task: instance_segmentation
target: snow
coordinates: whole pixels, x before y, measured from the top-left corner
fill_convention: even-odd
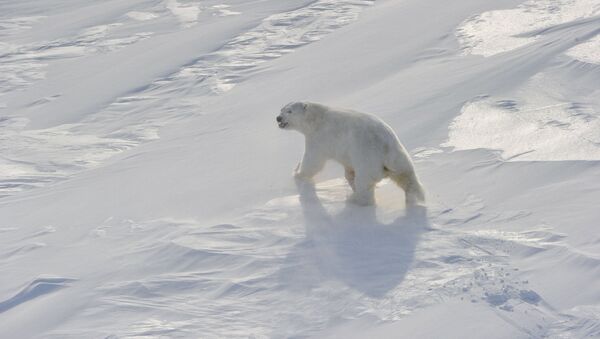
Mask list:
[[[466,104],[450,126],[449,139],[444,145],[463,150],[468,149],[484,148],[501,150],[503,159],[511,161],[550,161],[573,160],[600,160],[600,134],[600,119],[592,104],[584,102],[574,102],[563,99],[565,95],[559,91],[561,87],[554,79],[540,72],[534,76],[517,91],[516,96],[501,100],[488,97],[478,98]]]
[[[595,0],[532,0],[526,1],[515,8],[490,11],[475,15],[462,23],[458,29],[457,34],[465,52],[469,54],[481,55],[486,57],[505,52],[527,45],[536,40],[545,29],[556,27],[560,29],[561,25],[575,25],[590,17],[594,17],[600,14],[600,4]]]
[[[600,337],[600,237],[597,232],[600,166],[600,69],[597,62],[598,1],[367,1],[325,0],[257,1],[85,1],[51,0],[42,2],[5,1],[0,4],[0,265],[0,338],[269,337],[569,338]],[[411,153],[428,195],[427,207],[406,208],[402,191],[386,180],[376,189],[377,207],[360,207],[344,203],[349,190],[339,165],[329,164],[314,184],[293,181],[292,171],[302,154],[302,136],[279,130],[274,118],[286,102],[304,99],[375,113],[394,128]]]
[[[597,46],[600,45],[600,35],[598,35],[585,42],[575,46],[568,50],[566,54],[574,59],[588,63],[595,64],[600,64],[600,53],[598,50]]]
[[[179,3],[177,0],[169,0],[166,2],[166,6],[173,15],[177,17],[177,18],[184,27],[191,27],[197,23],[198,16],[200,12],[198,5],[192,3],[187,5]]]

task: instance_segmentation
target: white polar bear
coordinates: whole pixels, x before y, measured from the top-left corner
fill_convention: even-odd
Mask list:
[[[413,164],[408,153],[397,137],[392,128],[375,116],[354,111],[337,109],[311,102],[292,102],[282,108],[276,119],[280,128],[300,131],[305,137],[305,153],[295,172],[296,177],[309,180],[322,169],[327,160],[334,159],[345,167],[345,175],[354,193],[349,197],[350,201],[360,205],[371,205],[375,203],[374,190],[376,183],[388,176],[404,190],[407,206],[424,202],[424,190],[415,173]]]

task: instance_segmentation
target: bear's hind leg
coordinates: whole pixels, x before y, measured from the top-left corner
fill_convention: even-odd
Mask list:
[[[345,167],[345,177],[351,187],[354,192],[355,190],[355,184],[354,182],[355,178],[355,174],[354,170],[350,167]]]
[[[423,203],[425,200],[424,192],[422,187],[414,172],[407,172],[399,173],[390,171],[386,172],[391,179],[399,186],[403,189],[405,193],[406,205],[408,206],[415,205],[419,203]]]

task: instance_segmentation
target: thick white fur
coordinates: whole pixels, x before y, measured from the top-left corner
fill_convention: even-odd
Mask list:
[[[384,178],[389,177],[405,191],[407,206],[425,201],[424,191],[415,173],[413,164],[407,152],[392,129],[377,117],[359,112],[334,108],[315,103],[305,102],[294,102],[283,107],[277,119],[280,128],[300,131],[305,137],[305,153],[295,172],[296,177],[309,180],[323,168],[327,160],[334,159],[345,167],[345,176],[353,190],[349,200],[360,205],[371,205],[375,203],[374,194],[375,184]]]

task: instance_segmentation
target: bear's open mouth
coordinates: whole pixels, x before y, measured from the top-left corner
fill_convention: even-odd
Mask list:
[[[278,125],[280,128],[284,128],[289,124],[286,122],[279,122]]]

